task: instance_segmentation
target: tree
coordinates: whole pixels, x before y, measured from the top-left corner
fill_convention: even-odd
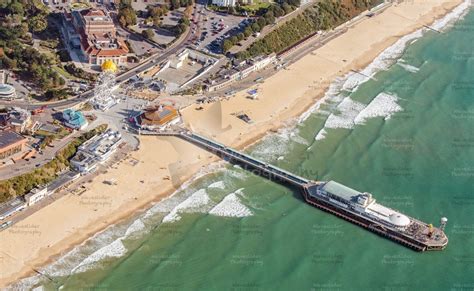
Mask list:
[[[180,0],[171,0],[170,3],[170,10],[174,10],[180,7],[181,7],[181,5]]]
[[[17,60],[15,59],[11,59],[6,56],[4,56],[1,60],[1,65],[8,69],[16,69],[17,67]]]
[[[257,23],[262,30],[265,25],[266,27],[267,22],[266,24],[266,21],[264,17],[260,17],[257,19]]]
[[[24,9],[23,5],[19,2],[11,2],[9,6],[8,5],[8,9],[12,14],[16,14],[22,17],[24,16]]]
[[[130,7],[125,7],[121,9],[120,9],[118,14],[118,18],[121,25],[121,26],[126,27],[131,25],[135,25],[137,22],[137,16],[135,10],[134,10]]]
[[[155,17],[154,19],[153,17],[153,25],[158,28],[159,27],[161,26],[161,19],[159,17]]]
[[[273,13],[275,17],[280,17],[284,15],[285,15],[285,11],[278,5],[274,5],[273,8],[274,6],[273,10]]]
[[[246,38],[250,36],[251,34],[252,36],[252,30],[250,26],[247,26],[244,31],[243,33]]]
[[[41,14],[38,15],[33,17],[29,19],[29,26],[32,31],[37,33],[42,31],[46,29],[47,27],[47,21],[45,15]]]
[[[283,11],[284,9],[285,15],[293,11],[292,7],[287,3],[283,3],[282,6]]]
[[[188,17],[184,16],[183,16],[180,21],[180,23],[182,23],[187,26],[191,25],[190,24],[190,21]]]
[[[225,40],[224,41],[222,46],[223,50],[224,53],[228,51],[232,48],[233,44],[229,39],[227,39]]]
[[[155,34],[153,29],[149,28],[147,29],[142,31],[142,35],[146,38],[150,40],[152,40],[154,36],[154,34]]]
[[[245,35],[241,32],[237,34],[237,40],[239,41],[243,40],[245,36],[243,36]]]
[[[257,22],[253,22],[251,26],[252,31],[256,33],[256,32],[260,32],[261,30],[261,28]]]

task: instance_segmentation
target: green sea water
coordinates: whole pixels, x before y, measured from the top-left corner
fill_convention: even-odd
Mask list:
[[[121,255],[110,255],[98,263],[89,256],[104,246],[89,246],[79,261],[94,262],[88,271],[52,276],[54,281],[42,283],[48,290],[60,287],[64,290],[92,289],[115,290],[426,290],[474,290],[474,35],[473,31],[474,13],[470,13],[452,27],[440,33],[430,32],[407,47],[400,59],[352,92],[339,92],[342,97],[330,99],[302,122],[291,128],[269,136],[247,152],[305,177],[320,180],[335,180],[355,189],[372,193],[379,203],[397,209],[406,214],[437,225],[443,215],[449,219],[446,229],[450,244],[444,251],[417,253],[304,203],[298,191],[254,175],[234,166],[226,166],[190,184],[176,196],[182,201],[199,191],[210,200],[177,212],[180,220],[161,224],[162,218],[179,203],[161,206],[117,227],[115,233],[126,230],[134,222],[140,230],[117,242],[117,233],[103,240],[110,246],[102,251]],[[373,117],[344,128],[328,128],[330,114],[341,117],[333,120],[349,123],[364,109]],[[218,216],[211,209],[231,193],[239,202],[225,214],[243,217]],[[355,103],[349,109],[340,105],[343,97],[348,97]],[[315,139],[323,127],[326,132],[324,139]],[[382,103],[373,103],[376,98]]]

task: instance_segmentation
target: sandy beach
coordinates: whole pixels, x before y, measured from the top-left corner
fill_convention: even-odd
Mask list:
[[[33,269],[41,267],[108,226],[126,218],[175,192],[184,183],[218,158],[194,146],[176,138],[140,137],[140,149],[86,184],[88,190],[80,195],[67,195],[35,213],[19,223],[0,233],[0,288],[34,273]],[[350,28],[347,32],[314,51],[255,87],[259,92],[258,100],[247,99],[245,90],[229,100],[203,105],[204,109],[197,111],[193,105],[182,111],[183,119],[189,128],[204,135],[209,136],[225,144],[240,148],[247,146],[271,131],[296,122],[297,118],[317,102],[337,76],[342,76],[351,70],[356,70],[366,67],[375,57],[402,37],[433,22],[460,4],[463,0],[413,0],[392,6],[379,15],[364,20]],[[246,112],[254,122],[249,125],[232,114],[238,112]],[[105,185],[105,180],[116,180],[116,185]]]

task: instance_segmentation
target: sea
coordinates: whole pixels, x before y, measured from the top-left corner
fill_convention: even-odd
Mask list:
[[[43,273],[16,283],[11,289],[39,288],[46,290],[474,290],[474,11],[470,11],[470,0],[466,2],[432,25],[403,37],[359,73],[351,73],[334,81],[322,100],[287,127],[270,134],[245,151],[249,154],[304,177],[315,180],[335,180],[359,191],[372,193],[379,203],[439,227],[441,217],[448,217],[446,232],[450,242],[444,251],[418,253],[306,204],[297,190],[260,177],[237,166],[221,162],[210,166],[206,174],[186,183],[171,197],[134,216],[95,235],[50,265],[38,270]]]

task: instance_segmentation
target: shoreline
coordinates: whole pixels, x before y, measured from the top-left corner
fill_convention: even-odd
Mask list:
[[[270,109],[277,108],[281,110],[273,113],[268,118],[268,112],[255,113],[257,121],[254,125],[242,125],[237,122],[235,117],[231,118],[228,113],[233,110],[233,106],[240,101],[244,106],[254,102],[245,100],[245,92],[239,92],[235,102],[233,98],[227,102],[210,104],[201,112],[194,111],[194,105],[184,111],[185,121],[197,127],[198,131],[208,130],[214,138],[221,142],[241,149],[251,146],[267,135],[268,133],[298,122],[298,118],[318,105],[314,104],[323,99],[324,94],[337,77],[343,77],[352,69],[366,68],[381,52],[392,45],[402,37],[422,28],[424,24],[440,18],[450,12],[449,10],[464,1],[457,1],[439,1],[438,5],[432,4],[431,9],[419,19],[417,23],[405,28],[405,33],[383,37],[382,41],[372,43],[368,50],[364,51],[363,56],[357,56],[350,64],[340,63],[339,71],[322,78],[317,89],[307,88],[299,91],[300,95],[292,100],[287,96],[283,103],[283,108],[280,104],[272,105]],[[160,192],[149,196],[145,194],[132,205],[126,203],[119,205],[106,217],[106,221],[101,225],[97,225],[97,221],[101,221],[102,216],[82,226],[71,235],[66,235],[61,239],[53,244],[52,248],[48,246],[39,247],[36,258],[24,262],[35,267],[46,265],[78,245],[82,244],[90,237],[106,229],[111,226],[146,210],[154,203],[161,201],[180,190],[175,188],[173,183],[164,188],[162,184],[153,182],[157,185],[149,186],[147,193],[155,193],[157,188],[161,188]],[[156,142],[151,142],[157,138],[140,137],[140,140],[150,145],[144,145],[145,149],[141,147],[140,151],[155,149],[160,144],[171,144],[177,152],[191,150],[192,162],[185,165],[184,172],[178,178],[184,182],[195,179],[200,170],[219,159],[203,151],[198,151],[194,146],[186,145],[176,141],[161,138]],[[33,273],[32,267],[24,267],[16,272],[11,272],[9,277],[0,279],[0,286],[6,286]],[[265,87],[266,82],[270,86],[280,81],[277,76],[288,75],[287,70],[276,74],[262,85],[264,94],[271,95],[272,91]],[[348,31],[315,51],[319,51],[345,36],[349,35],[354,28],[350,27]],[[221,114],[221,119],[201,121],[205,113],[214,115]],[[303,61],[314,57],[307,55],[290,66],[290,72]],[[95,184],[100,184],[99,178],[107,174],[101,174],[93,180]],[[173,166],[177,159],[164,159]],[[73,197],[65,197],[61,200],[54,203],[65,202]],[[361,26],[370,19],[366,19],[355,26]],[[3,231],[0,235],[0,242],[3,242]],[[140,156],[140,153],[133,152],[132,156]],[[179,157],[178,161],[186,160],[186,157]],[[168,172],[172,174],[173,167],[169,167]],[[7,266],[9,261],[4,261],[3,267]],[[385,15],[390,8],[379,15]],[[104,187],[97,186],[99,192]],[[221,112],[213,112],[217,108]],[[53,208],[52,204],[46,208]],[[201,158],[201,155],[210,157]],[[432,20],[426,21],[426,17]],[[241,106],[237,108],[247,108]],[[231,126],[230,130],[227,125]]]

